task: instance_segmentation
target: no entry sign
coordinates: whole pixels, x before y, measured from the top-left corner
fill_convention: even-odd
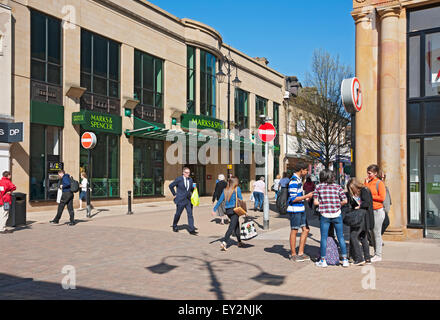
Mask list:
[[[83,148],[88,149],[92,149],[96,146],[97,140],[96,135],[92,132],[85,132],[81,137],[81,144]]]
[[[363,98],[361,86],[358,78],[351,78],[349,79],[343,79],[341,87],[341,94],[342,100],[344,107],[347,112],[352,114],[361,111],[363,103]]]
[[[274,140],[276,136],[276,130],[274,126],[270,123],[269,124],[268,122],[261,125],[258,130],[258,134],[260,138],[263,142],[270,142]]]

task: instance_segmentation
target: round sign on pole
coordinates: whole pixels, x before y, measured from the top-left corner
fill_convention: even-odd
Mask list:
[[[276,130],[274,126],[270,123],[267,122],[263,124],[258,128],[258,134],[260,138],[263,142],[270,142],[274,140],[276,136]]]
[[[353,114],[357,112],[361,111],[363,103],[363,96],[361,86],[358,78],[354,77],[355,78],[343,79],[341,86],[341,96],[344,107],[347,112]]]
[[[81,144],[83,148],[88,149],[92,149],[96,146],[97,140],[97,139],[96,135],[92,132],[85,132],[81,137]]]

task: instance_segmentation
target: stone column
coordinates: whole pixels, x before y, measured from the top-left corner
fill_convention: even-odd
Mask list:
[[[365,180],[367,166],[378,163],[378,137],[377,108],[377,69],[378,65],[377,48],[377,31],[375,25],[375,13],[365,12],[353,15],[356,25],[356,75],[359,79],[362,87],[364,100],[362,110],[356,114],[356,148],[355,152],[356,156],[355,160],[356,174],[357,178],[361,181]]]
[[[379,165],[387,173],[387,185],[390,191],[393,204],[389,214],[390,222],[390,226],[387,231],[387,239],[400,240],[403,238],[403,233],[401,209],[401,185],[400,168],[401,164],[400,159],[401,150],[400,145],[400,91],[399,72],[400,68],[399,61],[399,20],[400,8],[387,8],[379,12],[381,21],[380,44],[380,80],[379,103],[379,134],[380,138],[379,145]]]
[[[195,63],[196,65],[195,70],[196,86],[195,84],[196,89],[195,96],[195,113],[196,115],[200,115],[200,98],[201,100],[200,91],[200,72],[201,68],[200,63],[200,49],[196,47],[195,56]],[[184,113],[188,112],[187,111],[186,109]]]
[[[133,119],[125,116],[124,113],[124,105],[127,99],[132,99],[134,90],[134,48],[125,44],[121,44],[121,64],[121,102],[122,132],[123,132],[127,129],[133,129]],[[128,138],[122,133],[120,139],[120,196],[123,204],[128,204],[128,191],[132,191],[132,200],[134,197],[134,189],[133,185],[134,169],[134,138],[132,137]]]

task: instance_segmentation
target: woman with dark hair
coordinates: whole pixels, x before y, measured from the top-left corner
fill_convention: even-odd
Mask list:
[[[331,224],[334,225],[342,253],[343,261],[343,267],[348,267],[349,263],[347,257],[347,253],[345,241],[343,233],[343,222],[341,212],[341,206],[347,204],[347,198],[343,190],[340,185],[334,183],[334,176],[332,171],[328,170],[323,170],[320,174],[320,183],[316,188],[314,195],[314,204],[319,207],[319,212],[321,216],[320,220],[321,240],[321,247],[320,245],[321,256],[320,261],[316,262],[316,266],[321,267],[327,267],[326,257],[327,249],[327,241],[329,228]]]
[[[223,191],[226,187],[227,186],[227,182],[225,181],[225,177],[223,174],[219,174],[218,177],[218,182],[216,183],[215,190],[213,194],[212,201],[214,203],[216,199],[218,201]],[[224,224],[225,214],[225,208],[224,203],[222,203],[217,211],[217,215],[221,218],[221,222],[222,226]]]
[[[375,262],[382,261],[382,242],[383,244],[382,235],[382,226],[385,218],[385,214],[383,202],[385,201],[386,195],[386,191],[385,184],[379,178],[380,169],[377,165],[373,164],[367,168],[367,177],[365,180],[365,186],[369,188],[372,195],[373,202],[374,218],[374,230],[373,228],[374,237],[375,255],[370,261]]]
[[[236,238],[237,236],[238,246],[241,247],[242,243],[240,237],[240,230],[239,217],[233,210],[236,206],[237,197],[241,200],[243,200],[242,194],[239,185],[239,181],[237,177],[233,176],[228,180],[228,184],[222,193],[218,201],[213,210],[213,215],[215,213],[222,202],[225,202],[226,214],[230,220],[229,226],[221,243],[221,250],[226,252],[228,243],[233,232],[235,232]]]
[[[359,227],[350,227],[350,247],[355,265],[362,265],[366,263],[369,264],[371,263],[369,251],[368,234],[369,230],[371,229],[369,217],[373,215],[373,201],[370,193],[367,187],[366,187],[356,179],[352,177],[349,181],[347,185],[348,210],[352,210],[365,209],[365,215]],[[359,242],[362,244],[363,254],[359,243]],[[357,213],[362,214],[362,211]]]

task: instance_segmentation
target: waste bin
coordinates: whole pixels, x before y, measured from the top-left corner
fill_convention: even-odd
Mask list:
[[[26,225],[26,194],[18,192],[13,192],[11,198],[11,204],[9,212],[9,215],[6,226],[10,227],[14,227],[22,225]]]

